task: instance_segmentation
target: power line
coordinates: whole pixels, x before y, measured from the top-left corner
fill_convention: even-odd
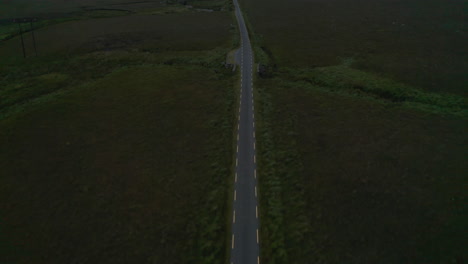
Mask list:
[[[37,51],[36,42],[34,30],[33,23],[33,19],[31,19],[30,22],[30,26],[32,34],[33,42],[34,49],[36,57],[37,57]]]
[[[23,53],[23,57],[26,58],[25,39],[24,41],[23,33],[27,33],[27,29],[24,31],[23,32],[22,25],[20,24],[29,22],[30,26],[30,31],[31,31],[34,49],[35,56],[39,55],[38,54],[37,50],[36,39],[35,35],[33,22],[37,22],[37,18],[16,18],[18,19],[14,19],[13,22],[16,22],[18,25],[19,32],[21,40],[22,51]]]
[[[25,47],[24,43],[23,32],[21,27],[21,23],[18,19],[17,23],[18,22],[19,29],[21,38],[21,42],[22,46],[23,57],[26,58]]]

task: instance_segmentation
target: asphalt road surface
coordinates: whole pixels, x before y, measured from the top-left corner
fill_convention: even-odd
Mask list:
[[[260,263],[259,252],[259,224],[257,200],[257,181],[255,149],[255,124],[252,82],[253,66],[253,55],[248,33],[238,2],[234,0],[235,9],[241,37],[241,46],[240,50],[241,62],[240,61],[241,75],[240,100],[237,131],[236,167],[233,200],[231,250],[230,262],[233,264],[256,264]]]

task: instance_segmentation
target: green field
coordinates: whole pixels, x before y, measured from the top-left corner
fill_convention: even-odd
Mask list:
[[[91,18],[45,26],[36,32],[39,56],[23,59],[18,44],[20,38],[16,37],[0,43],[0,263],[213,263],[213,259],[225,259],[225,251],[227,199],[231,164],[236,75],[222,65],[233,44],[232,16],[226,12],[207,12],[185,11],[152,15],[136,14],[96,19]],[[29,44],[27,54],[33,54]]]
[[[241,0],[249,20],[255,31],[257,42],[270,56],[273,64],[277,64],[277,68],[308,68],[329,66],[338,64],[344,59],[351,58],[355,60],[354,67],[382,75],[428,91],[452,93],[466,95],[466,85],[468,81],[467,69],[466,36],[466,4],[461,0],[446,1],[442,0],[379,1],[363,0],[354,1],[334,0],[294,0],[289,2],[260,0],[253,1]]]
[[[154,29],[155,25],[152,23],[183,23],[183,20],[171,21],[157,20],[159,18],[147,19],[146,24],[139,24],[135,21],[127,21],[130,15],[161,15],[179,13],[196,13],[202,11],[224,11],[231,10],[232,3],[225,0],[183,0],[147,1],[104,0],[100,1],[93,0],[83,1],[69,1],[47,0],[40,1],[24,0],[5,3],[0,3],[0,41],[10,39],[20,34],[20,28],[15,19],[21,21],[21,30],[28,32],[33,29],[38,29],[69,21],[88,20],[91,18],[104,18],[126,16],[119,21],[113,21],[117,23],[110,28],[107,25],[106,29],[112,32],[126,30],[135,34],[134,30],[143,31],[137,25]],[[86,34],[88,30],[95,32],[101,30],[103,25],[95,21],[89,21],[82,24],[97,23],[97,28],[94,28],[94,24],[91,28],[69,28],[64,32],[57,29],[60,33],[76,34],[75,38],[82,34]],[[32,26],[25,18],[31,18],[36,18]],[[203,23],[204,18],[200,18],[200,23]],[[69,35],[64,37],[69,40]],[[209,24],[202,24],[208,27]],[[49,27],[46,32],[51,30]]]
[[[157,1],[151,0],[147,1],[135,0],[71,0],[67,1],[57,0],[43,0],[39,1],[29,0],[17,0],[13,1],[3,1],[0,4],[0,19],[8,19],[20,17],[48,17],[79,12],[84,10],[101,9],[126,9],[133,10],[162,7],[164,1]]]
[[[0,3],[0,263],[218,263],[228,259],[227,237],[230,184],[238,75],[223,66],[227,53],[237,47],[238,38],[230,0],[154,1],[102,0],[70,1],[48,0],[39,1],[21,0]],[[384,263],[433,264],[466,262],[466,206],[467,106],[466,9],[462,0],[355,1],[337,0],[294,0],[290,1],[240,0],[251,32],[257,62],[261,64],[262,72],[255,82],[258,147],[261,253],[262,263]],[[34,56],[31,31],[24,34],[27,59],[23,58],[17,26],[10,19],[37,15],[36,32],[38,56]]]
[[[466,176],[466,118],[446,117],[403,108],[355,96],[331,93],[320,87],[304,87],[293,85],[275,79],[266,81],[258,81],[259,121],[259,161],[261,196],[262,241],[263,259],[269,263],[458,263],[466,257],[464,246],[467,217],[464,191],[467,187]]]
[[[166,50],[202,50],[211,47],[216,47],[225,43],[230,34],[230,17],[225,13],[218,12],[206,14],[198,12],[187,12],[168,15],[136,15],[74,21],[52,25],[48,27],[37,30],[35,34],[38,52],[42,55],[66,55],[71,53],[99,51],[123,50],[134,51],[132,50],[159,52]],[[0,44],[0,56],[6,59],[22,59],[21,40],[16,37]],[[33,42],[31,33],[24,36],[27,56],[34,56]],[[189,24],[195,22],[200,23],[198,27]]]
[[[213,9],[219,11],[229,2],[225,0],[138,0],[69,0],[65,1],[61,0],[16,0],[12,1],[4,1],[0,2],[0,21],[20,17],[34,17],[47,18],[73,14],[81,14],[86,11],[101,10],[125,10],[134,12],[149,11],[164,7],[169,5],[180,4],[190,5],[196,8],[204,8]]]
[[[299,0],[289,1],[243,0],[244,11],[252,31],[257,61],[264,66],[261,75],[256,81],[258,129],[262,258],[266,263],[462,263],[467,259],[465,249],[467,216],[465,190],[467,186],[466,175],[468,168],[466,161],[467,100],[466,95],[467,76],[465,27],[466,9],[461,1],[391,1]]]

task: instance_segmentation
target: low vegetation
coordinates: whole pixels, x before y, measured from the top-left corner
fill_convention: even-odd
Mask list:
[[[468,112],[468,102],[464,97],[451,94],[433,93],[418,89],[406,84],[401,83],[378,75],[353,68],[345,62],[339,65],[326,67],[319,67],[311,69],[303,69],[299,70],[291,69],[285,69],[282,76],[289,82],[289,86],[320,87],[328,92],[345,93],[352,95],[371,98],[387,103],[395,103],[407,107],[416,108],[423,111],[444,114],[449,114],[467,117]]]
[[[32,3],[12,3],[4,4],[0,3],[0,9],[10,11],[3,14],[0,13],[0,41],[4,41],[20,35],[20,31],[26,33],[53,25],[71,21],[88,20],[91,18],[105,18],[123,16],[128,20],[128,15],[162,15],[186,12],[215,11],[226,11],[232,9],[232,2],[223,0],[212,0],[208,1],[204,0],[170,1],[131,1],[123,3],[115,0],[102,1],[101,3],[95,1],[85,2],[66,2],[54,0],[48,0],[41,6],[31,9]],[[35,18],[32,24],[26,19]],[[15,7],[14,11],[9,9]]]
[[[225,12],[190,12],[185,15],[169,14],[149,16],[134,15],[68,22],[45,27],[37,32],[40,51],[39,57],[21,58],[21,53],[8,51],[8,43],[19,42],[17,37],[2,43],[0,52],[3,56],[0,65],[0,263],[65,263],[76,262],[109,263],[210,263],[225,256],[227,202],[232,156],[232,137],[235,99],[233,86],[237,76],[223,66],[226,54],[232,49],[230,15]],[[113,31],[116,20],[131,34],[125,36]],[[71,28],[79,29],[81,43],[65,33]],[[53,45],[59,34],[65,44]],[[85,30],[87,25],[94,25],[94,30]]]
[[[394,1],[388,0],[379,1],[367,0],[359,0],[352,2],[341,0],[322,0],[308,1],[294,0],[286,3],[278,0],[258,0],[254,1],[240,0],[254,33],[258,48],[262,48],[271,58],[271,66],[280,69],[284,67],[297,69],[334,66],[340,64],[344,58],[354,58],[353,68],[376,74],[426,91],[466,95],[466,83],[468,83],[466,72],[466,27],[464,18],[466,13],[463,1],[425,0]]]
[[[323,1],[291,1],[286,5],[280,1],[259,1],[242,1],[250,29],[260,73],[255,86],[257,90],[258,148],[260,195],[262,258],[266,263],[463,263],[467,257],[463,247],[463,231],[466,227],[466,201],[463,197],[464,175],[468,169],[465,164],[467,104],[465,95],[466,71],[462,51],[465,45],[460,1],[451,2],[414,0],[405,2],[360,0],[357,4],[341,0]]]
[[[467,220],[464,213],[466,209],[463,197],[464,175],[467,169],[464,161],[466,117],[442,116],[394,106],[352,95],[327,92],[319,87],[305,87],[284,84],[277,80],[259,80],[257,84],[260,122],[258,128],[263,140],[259,142],[262,225],[262,256],[269,263],[369,263],[377,262],[392,263],[460,263],[465,258],[463,244],[463,227]]]

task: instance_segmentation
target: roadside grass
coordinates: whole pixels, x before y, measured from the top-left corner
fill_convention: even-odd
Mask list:
[[[235,40],[231,35],[229,14],[224,12],[116,17],[85,21],[76,21],[55,25],[38,30],[38,41],[43,41],[40,56],[21,59],[4,45],[0,46],[3,57],[0,63],[0,223],[0,263],[67,263],[74,262],[125,263],[209,263],[225,259],[226,217],[229,211],[227,200],[232,161],[232,137],[235,99],[233,87],[236,76],[222,65]],[[112,46],[101,45],[116,22],[133,35],[118,36],[130,42]],[[67,38],[67,32],[74,28],[80,30],[87,47]],[[57,38],[69,44],[53,46]],[[98,25],[94,30],[81,25]],[[108,42],[116,40],[114,35]]]
[[[260,257],[264,263],[287,263],[288,257],[287,247],[285,243],[286,237],[285,233],[288,229],[285,226],[284,211],[286,205],[282,196],[284,187],[282,174],[278,171],[278,157],[280,154],[276,146],[270,119],[273,106],[271,103],[271,96],[257,85],[261,82],[256,81],[255,93],[256,103],[256,108],[255,113],[256,117],[256,133],[261,140],[257,140],[258,162],[259,200],[259,209],[261,246]],[[301,198],[296,201],[300,202]]]
[[[259,157],[262,223],[262,258],[269,263],[462,263],[466,256],[463,245],[466,222],[466,200],[463,193],[466,186],[465,173],[468,169],[464,160],[466,152],[466,117],[442,116],[399,107],[390,107],[386,104],[347,94],[330,93],[318,88],[285,85],[277,80],[257,80],[259,121]]]

